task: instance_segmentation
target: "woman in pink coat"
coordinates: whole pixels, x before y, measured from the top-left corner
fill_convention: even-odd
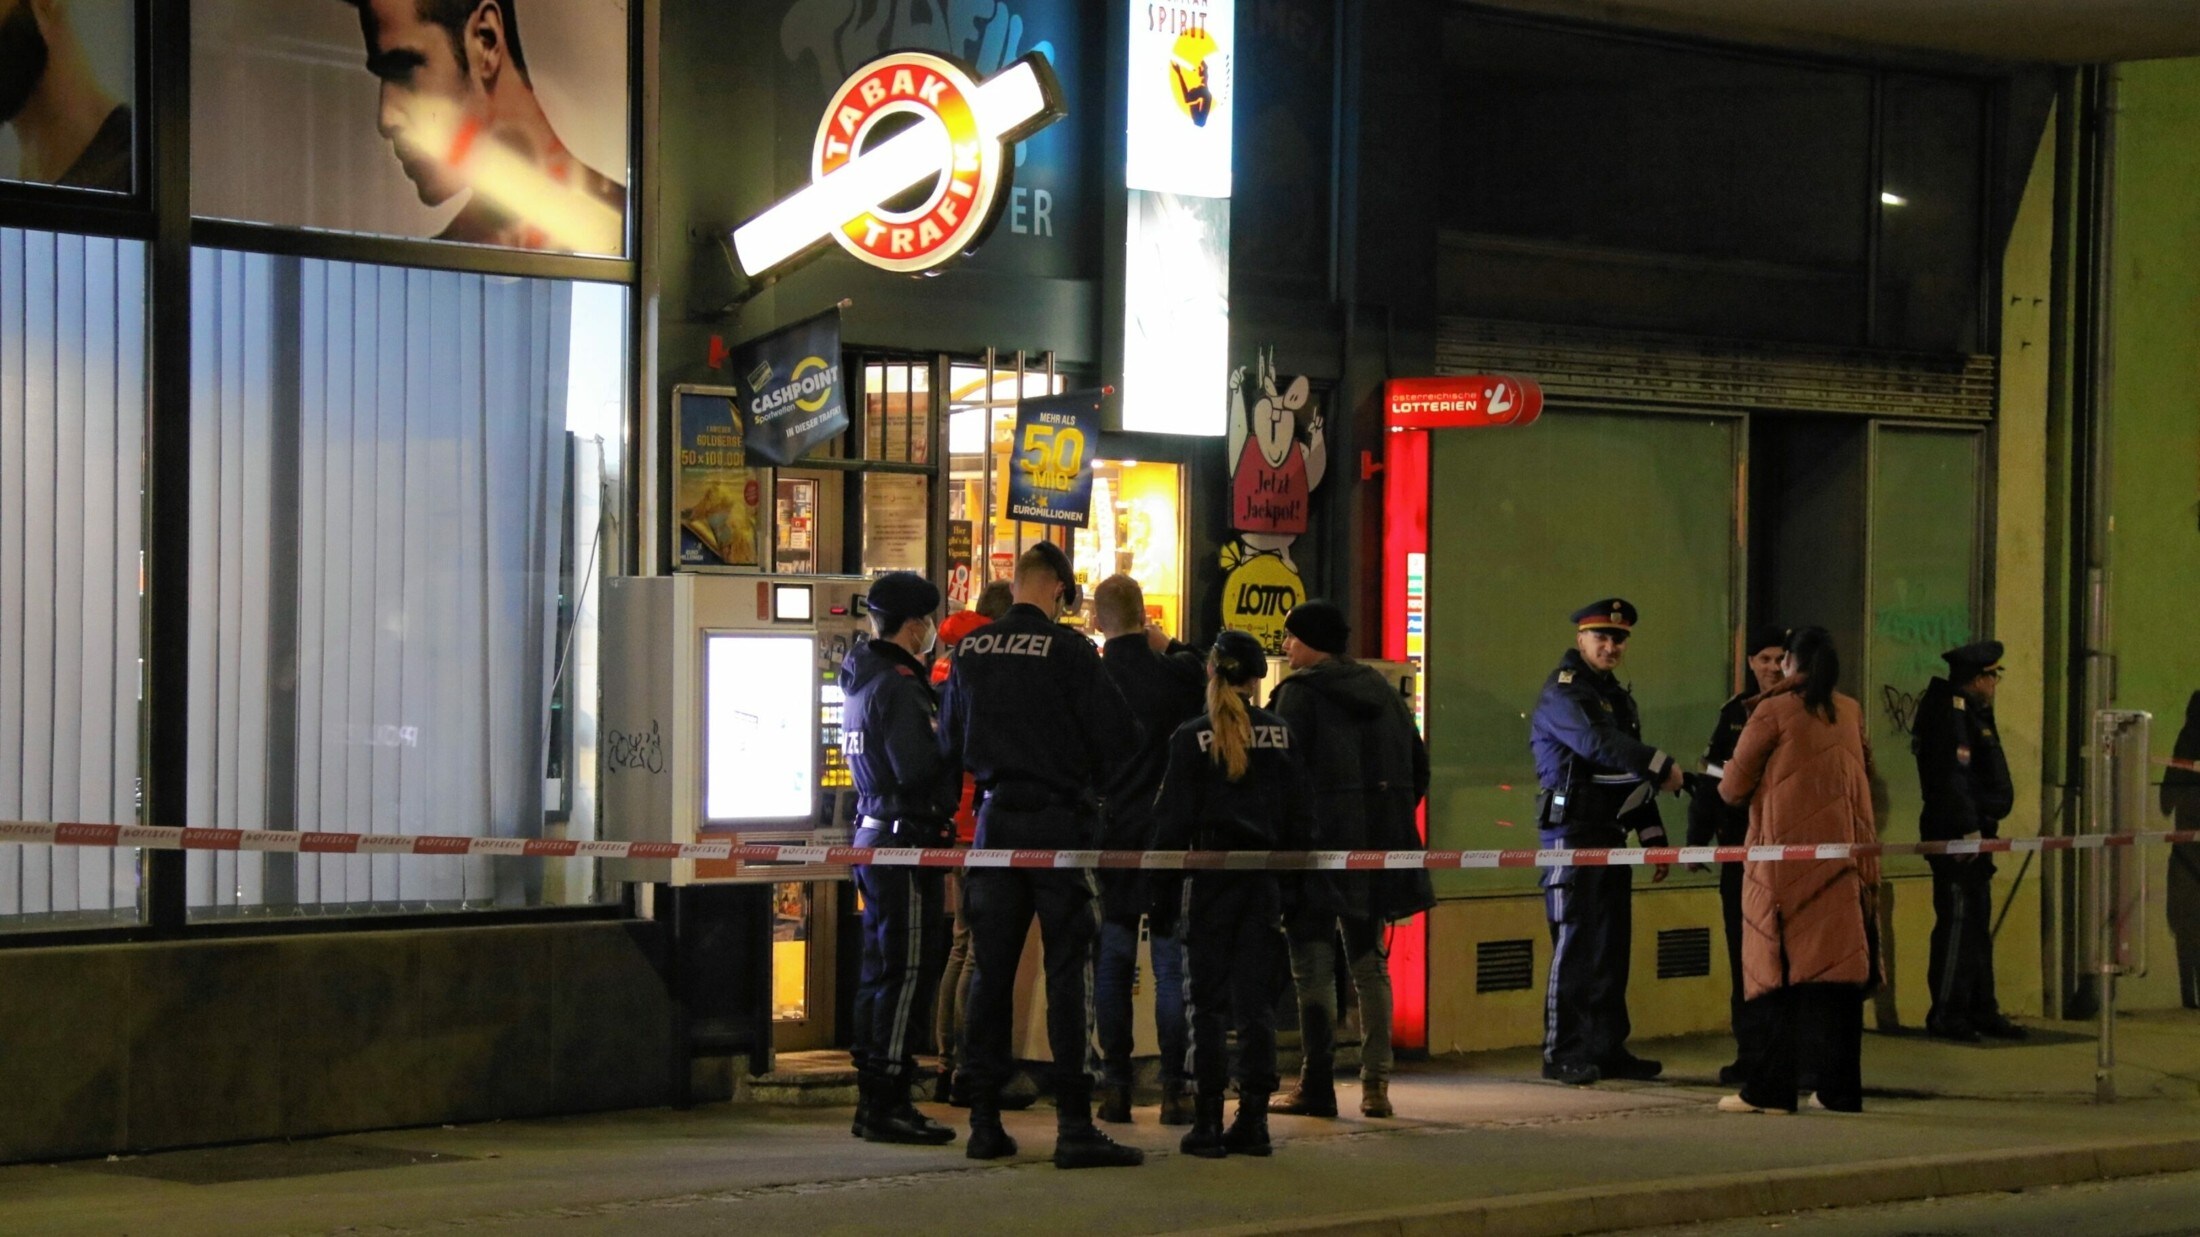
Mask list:
[[[1798,1066],[1816,1081],[1815,1106],[1838,1111],[1861,1110],[1862,997],[1880,978],[1871,910],[1879,875],[1876,856],[1745,864],[1743,895],[1745,995],[1764,1010],[1756,1060],[1739,1094],[1720,1101],[1721,1112],[1794,1112]],[[1727,765],[1719,793],[1730,805],[1750,804],[1749,846],[1877,842],[1871,795],[1870,754],[1861,706],[1836,688],[1840,665],[1831,637],[1823,628],[1806,628],[1789,637],[1783,665],[1787,678],[1758,705]],[[1825,1059],[1798,1062],[1798,1043],[1814,1044]]]

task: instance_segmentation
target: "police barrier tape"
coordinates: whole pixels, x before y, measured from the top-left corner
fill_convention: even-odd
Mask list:
[[[908,866],[951,868],[1339,871],[1488,869],[1812,861],[1904,855],[1963,855],[2065,851],[2200,841],[2200,830],[2121,834],[1899,843],[1692,847],[1386,851],[1133,851],[1018,849],[881,848],[719,841],[687,843],[598,841],[184,828],[0,821],[0,844],[277,853],[738,861],[748,863]]]

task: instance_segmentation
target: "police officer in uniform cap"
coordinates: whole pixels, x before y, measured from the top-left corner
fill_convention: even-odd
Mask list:
[[[1667,845],[1654,795],[1681,789],[1684,773],[1671,756],[1641,741],[1638,706],[1614,674],[1638,617],[1634,605],[1614,597],[1575,611],[1576,643],[1546,681],[1532,717],[1530,743],[1542,789],[1538,814],[1541,847],[1548,849],[1621,847],[1632,829],[1645,847]],[[1604,1078],[1650,1079],[1661,1073],[1661,1063],[1632,1056],[1624,1046],[1631,1029],[1625,1002],[1630,963],[1632,866],[1547,867],[1541,875],[1554,950],[1547,988],[1543,1076],[1575,1085],[1590,1085]],[[1652,881],[1663,881],[1668,871],[1661,864]]]
[[[1758,699],[1779,685],[1788,632],[1775,625],[1753,629],[1745,646],[1748,678],[1743,687],[1723,705],[1703,757],[1703,774],[1690,788],[1687,839],[1688,846],[1740,846],[1747,840],[1748,806],[1728,806],[1718,794],[1726,762],[1730,759]],[[1727,954],[1730,967],[1730,1022],[1740,1049],[1735,1062],[1720,1069],[1721,1084],[1737,1084],[1749,1078],[1753,1048],[1764,1040],[1750,1029],[1763,1020],[1763,1012],[1745,999],[1741,955],[1744,926],[1742,916],[1742,864],[1719,864],[1720,892]]]
[[[1923,797],[1919,835],[1925,841],[1994,838],[2015,796],[1992,708],[2004,645],[1986,640],[1944,652],[1949,674],[1932,679],[1914,714],[1912,743]],[[1926,856],[1933,878],[1935,918],[1927,976],[1933,999],[1926,1024],[1929,1034],[1961,1042],[1976,1042],[1983,1036],[2021,1040],[2027,1033],[2001,1013],[1995,993],[1991,915],[1994,862],[1989,854]]]
[[[1267,1121],[1270,1097],[1277,1088],[1276,1014],[1288,971],[1283,924],[1285,885],[1273,871],[1214,872],[1157,884],[1182,886],[1171,910],[1156,910],[1156,924],[1179,918],[1188,961],[1192,1069],[1196,1088],[1193,1129],[1180,1142],[1182,1152],[1204,1158],[1272,1153]],[[1293,730],[1280,715],[1250,705],[1249,692],[1267,670],[1266,650],[1250,633],[1228,629],[1219,635],[1208,658],[1207,712],[1178,727],[1168,743],[1165,772],[1153,812],[1153,847],[1162,850],[1301,850],[1312,838],[1311,801],[1293,750]],[[1221,1121],[1231,1063],[1226,1031],[1236,1022],[1239,1107],[1227,1131]]]
[[[952,816],[959,798],[960,770],[941,756],[935,726],[938,705],[923,660],[936,644],[940,593],[934,585],[913,572],[894,572],[877,579],[864,598],[874,637],[852,649],[845,663],[844,745],[855,784],[860,824],[854,844],[865,848],[938,847],[952,844]],[[863,897],[860,978],[854,1010],[853,1057],[858,1069],[859,1098],[852,1133],[875,1142],[942,1144],[954,1141],[955,1132],[919,1112],[910,1101],[918,1036],[930,1027],[929,1008],[946,950],[943,874],[935,869],[883,864],[860,866],[855,878]]]
[[[1057,621],[1078,599],[1072,568],[1061,548],[1042,540],[1024,551],[1016,564],[1013,605],[1001,619],[965,639],[957,648],[942,707],[940,741],[948,760],[973,774],[980,798],[976,843],[981,848],[1090,849],[1099,837],[1094,792],[1139,743],[1139,726],[1089,640]],[[1058,1129],[1053,1162],[1061,1169],[1142,1164],[1143,1153],[1110,1140],[1092,1123],[1092,950],[1101,925],[1096,883],[1088,869],[971,869],[965,895],[977,969],[968,1001],[964,1071],[972,1077],[970,1159],[1013,1156],[1018,1148],[1000,1123],[1000,1093],[1009,1076],[1015,976],[1032,919],[1040,921]]]

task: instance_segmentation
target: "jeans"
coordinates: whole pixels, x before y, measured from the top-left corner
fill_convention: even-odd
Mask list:
[[[1132,1061],[1134,1046],[1133,994],[1137,973],[1138,923],[1107,920],[1102,924],[1095,970],[1096,1027],[1104,1064],[1103,1081],[1110,1085],[1129,1085],[1133,1082]],[[1155,934],[1149,940],[1155,986],[1155,1020],[1160,1052],[1160,1074],[1165,1082],[1182,1082],[1186,1073],[1187,1034],[1183,946],[1176,937]]]

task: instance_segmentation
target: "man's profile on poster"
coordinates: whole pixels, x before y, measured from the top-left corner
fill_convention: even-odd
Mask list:
[[[20,149],[16,180],[127,193],[132,187],[132,116],[130,107],[100,82],[68,12],[68,0],[0,0],[0,122],[12,127]]]
[[[626,188],[573,156],[553,129],[534,91],[521,36],[518,0],[342,0],[358,9],[370,71],[381,83],[376,125],[426,206],[439,206],[464,193],[468,195],[458,213],[435,239],[520,248],[610,254],[623,252]]]

